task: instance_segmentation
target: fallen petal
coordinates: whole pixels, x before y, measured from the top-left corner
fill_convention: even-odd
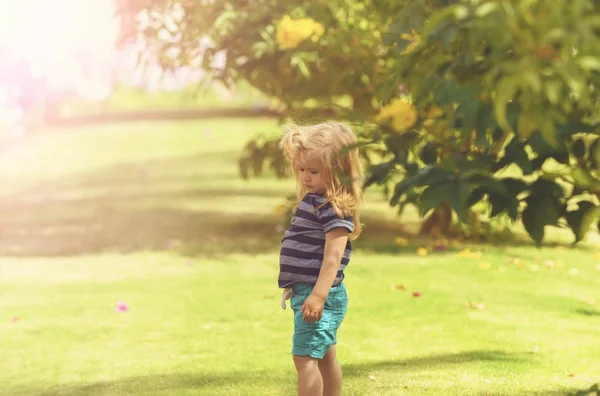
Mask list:
[[[414,297],[420,297],[422,296],[420,292],[416,291],[417,292],[413,292],[412,295]]]
[[[19,322],[19,318],[17,317],[13,317],[12,319],[12,323],[17,323]]]
[[[118,312],[124,312],[128,311],[128,306],[125,302],[121,301],[118,301],[116,305],[115,311]]]

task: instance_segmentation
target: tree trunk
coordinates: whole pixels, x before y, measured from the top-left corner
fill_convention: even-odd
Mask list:
[[[426,218],[421,226],[419,234],[425,236],[433,236],[448,235],[450,228],[452,220],[452,210],[450,206],[447,202],[444,202],[440,208],[435,209],[431,215]]]

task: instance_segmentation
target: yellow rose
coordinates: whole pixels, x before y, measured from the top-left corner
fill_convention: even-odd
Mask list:
[[[382,121],[387,119],[391,119],[391,127],[398,132],[402,132],[414,126],[417,120],[417,112],[414,104],[405,99],[393,99],[390,103],[382,108],[377,117],[377,121]]]
[[[289,15],[285,15],[280,21],[277,28],[276,41],[283,49],[292,49],[297,47],[301,43],[309,38],[313,41],[317,41],[323,35],[324,31],[323,25],[309,18],[299,19],[292,19]]]

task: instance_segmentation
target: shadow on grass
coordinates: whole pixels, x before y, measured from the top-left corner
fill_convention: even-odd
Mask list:
[[[189,373],[132,377],[110,381],[104,381],[86,385],[67,385],[54,387],[40,394],[42,396],[71,396],[80,395],[85,396],[109,394],[136,394],[145,395],[168,391],[176,395],[178,390],[193,390],[203,395],[202,391],[221,391],[228,390],[240,392],[250,387],[266,389],[272,387],[281,392],[282,385],[293,386],[294,376],[290,371],[287,380],[282,372],[274,371],[244,371],[238,372],[208,374],[204,373]],[[443,370],[452,365],[458,365],[471,362],[481,362],[516,363],[527,360],[531,355],[510,354],[505,352],[493,351],[471,351],[448,354],[438,354],[429,356],[385,361],[377,361],[343,366],[345,378],[360,377],[367,379],[369,373],[375,371],[386,371],[393,372],[427,370]]]
[[[254,388],[264,388],[282,383],[281,378],[274,373],[262,372],[231,372],[229,373],[185,373],[165,375],[152,375],[122,378],[114,381],[103,381],[85,385],[68,385],[55,387],[36,394],[40,396],[85,396],[108,395],[153,395],[166,393],[172,395],[176,395],[178,391],[192,391],[201,394],[211,394],[209,392],[242,390],[250,386]]]
[[[571,396],[599,396],[600,394],[600,383],[599,383],[592,385],[590,388],[579,390],[576,392],[569,395]]]
[[[426,368],[430,370],[435,369],[443,369],[452,365],[458,365],[471,362],[498,362],[504,364],[509,362],[516,363],[530,359],[532,355],[526,354],[520,354],[508,353],[503,351],[487,350],[481,351],[467,351],[458,353],[442,354],[436,354],[428,356],[386,361],[378,361],[344,366],[344,375],[349,377],[364,376],[373,371],[392,371],[396,372],[406,370],[416,370]]]
[[[51,182],[46,181],[17,194],[0,196],[0,256],[14,257],[68,256],[101,253],[129,253],[139,251],[173,251],[185,255],[218,255],[231,252],[255,254],[277,250],[283,235],[282,220],[272,212],[280,197],[281,203],[290,192],[276,183],[268,183],[268,188],[255,183],[241,181],[234,161],[236,153],[224,151],[180,158],[120,164]],[[366,246],[379,240],[391,241],[399,229],[399,222],[365,216],[364,221],[371,225],[357,244]],[[265,210],[265,205],[274,205]]]
[[[578,309],[574,311],[578,314],[591,317],[600,317],[600,310],[594,309]]]
[[[174,251],[184,255],[216,255],[233,252],[254,254],[277,250],[283,234],[282,220],[271,212],[278,201],[283,202],[290,191],[281,184],[248,182],[240,180],[235,160],[239,153],[232,151],[206,153],[185,157],[119,164],[59,180],[46,181],[18,194],[0,196],[0,256],[13,257],[66,256],[108,252],[125,253],[140,251]],[[402,224],[398,218],[365,212],[362,218],[366,228],[354,247],[378,253],[397,254],[415,254],[416,247],[431,244],[431,239],[410,238],[412,244],[402,249],[394,244],[394,238],[415,229],[416,223]],[[449,249],[446,253],[453,253],[456,249]],[[274,205],[265,210],[265,205]]]

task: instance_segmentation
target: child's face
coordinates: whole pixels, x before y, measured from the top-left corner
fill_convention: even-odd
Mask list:
[[[300,180],[309,193],[323,194],[326,190],[326,187],[323,181],[322,176],[322,169],[321,165],[318,161],[312,160],[308,160],[303,163],[299,164],[298,172]]]

